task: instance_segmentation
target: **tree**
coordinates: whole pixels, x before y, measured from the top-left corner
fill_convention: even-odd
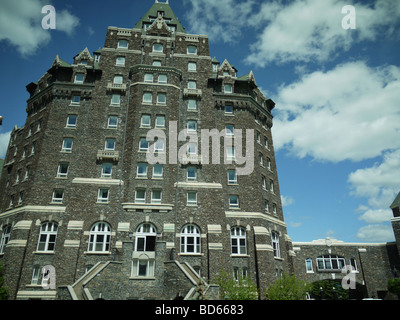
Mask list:
[[[258,292],[256,287],[252,280],[248,277],[239,276],[237,280],[233,278],[233,276],[225,270],[221,270],[217,275],[216,282],[219,286],[219,294],[221,300],[258,300]]]
[[[388,280],[388,291],[392,293],[397,294],[400,300],[400,278],[396,278],[398,279],[392,279]]]
[[[340,282],[341,281],[329,280],[320,280],[322,281],[317,281],[312,284],[311,293],[312,297],[318,300],[322,299],[325,300],[349,300],[349,290],[344,290]]]
[[[0,300],[6,300],[8,296],[8,289],[7,287],[3,287],[4,280],[3,277],[3,267],[1,263],[0,266]]]
[[[310,285],[303,281],[297,278],[293,275],[283,274],[282,278],[278,279],[275,283],[267,288],[266,298],[270,300],[305,300],[307,295],[310,289]]]

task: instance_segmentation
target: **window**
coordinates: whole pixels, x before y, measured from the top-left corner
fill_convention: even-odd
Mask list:
[[[265,200],[265,212],[269,212],[269,201],[267,200]]]
[[[187,154],[190,155],[197,155],[197,143],[195,143],[189,142],[187,145]]]
[[[196,81],[188,81],[188,89],[195,89],[197,88],[197,84]]]
[[[31,282],[32,285],[37,285],[39,282],[40,267],[36,266],[35,266],[33,270],[33,272]]]
[[[162,202],[162,191],[160,190],[152,190],[151,199],[151,203],[154,204],[161,204]]]
[[[233,106],[231,105],[225,105],[225,114],[226,114],[230,115],[233,114]]]
[[[62,151],[65,152],[72,152],[73,140],[72,138],[64,138],[62,146]]]
[[[97,202],[100,203],[108,203],[109,201],[109,189],[105,188],[100,188],[98,191],[98,195]]]
[[[117,76],[114,76],[113,83],[116,84],[122,84],[123,82],[123,76],[119,75],[115,75]]]
[[[271,159],[269,158],[267,158],[267,167],[270,171],[271,169]]]
[[[73,95],[72,97],[71,104],[78,105],[80,104],[81,98],[79,95]]]
[[[165,142],[163,139],[160,139],[156,137],[154,140],[154,152],[156,153],[160,153],[164,152]]]
[[[161,164],[155,164],[153,168],[153,178],[156,179],[161,179],[163,176],[163,165]]]
[[[231,161],[236,159],[235,156],[235,147],[233,146],[227,146],[226,148],[227,156],[227,160],[231,160]]]
[[[31,148],[31,155],[32,157],[35,153],[36,149],[36,142],[33,142]]]
[[[225,84],[224,87],[224,92],[226,93],[230,93],[234,92],[232,90],[232,85],[230,84]]]
[[[259,162],[260,166],[264,166],[263,154],[261,153],[259,153]]]
[[[187,205],[190,206],[197,206],[197,192],[195,191],[188,191],[187,194]]]
[[[75,74],[74,82],[77,83],[83,83],[84,81],[84,74],[82,73],[79,73]]]
[[[107,127],[111,129],[116,129],[118,126],[118,116],[111,116],[108,118],[108,122]]]
[[[68,163],[60,163],[58,167],[57,173],[57,177],[60,178],[67,178],[68,173],[69,165]]]
[[[353,269],[352,271],[355,272],[358,270],[357,267],[357,263],[355,258],[351,258],[350,260],[350,264]]]
[[[6,246],[9,241],[11,234],[11,225],[8,225],[3,228],[0,241],[0,254],[3,254]]]
[[[162,84],[166,84],[167,82],[167,75],[161,74],[158,76],[158,83]]]
[[[144,189],[138,189],[136,190],[135,199],[135,203],[145,203],[146,201],[146,190]]]
[[[149,142],[145,139],[147,138],[141,138],[139,144],[139,151],[144,152],[148,152],[149,148]]]
[[[153,83],[154,75],[152,74],[145,74],[144,79],[144,81],[149,83]]]
[[[162,64],[161,65],[161,61],[157,60],[154,60],[152,64],[154,66],[161,66]]]
[[[125,66],[125,64],[126,58],[124,57],[117,57],[116,60],[116,65],[119,66]]]
[[[234,134],[234,125],[228,124],[225,127],[225,134],[231,136],[235,135]]]
[[[112,164],[110,163],[103,163],[103,165],[101,175],[102,178],[111,178],[112,176]]]
[[[188,71],[196,71],[197,69],[197,64],[194,62],[189,62],[188,65]]]
[[[141,116],[141,127],[149,128],[151,125],[151,116],[147,114],[145,114]]]
[[[238,184],[237,183],[237,175],[236,170],[228,170],[228,185]]]
[[[164,93],[158,93],[157,96],[157,104],[166,104],[166,94]]]
[[[142,178],[147,178],[147,172],[148,164],[146,163],[138,163],[137,170],[137,177]]]
[[[200,243],[201,238],[200,231],[198,227],[194,225],[187,225],[182,229],[181,234],[181,253],[200,253],[201,246]]]
[[[188,110],[195,111],[197,111],[197,100],[189,99],[188,102]]]
[[[19,205],[21,205],[23,201],[24,191],[22,191],[19,193],[18,204]]]
[[[191,133],[195,133],[197,130],[197,121],[191,120],[189,122],[188,120],[187,127],[187,131]]]
[[[277,213],[277,205],[275,204],[273,204],[273,214],[276,215]]]
[[[267,137],[264,137],[264,145],[266,149],[269,149],[269,141]]]
[[[158,43],[154,43],[156,44],[153,44],[153,52],[162,53],[163,51],[163,45]]]
[[[154,267],[155,259],[146,254],[141,254],[138,258],[133,260],[132,265],[132,277],[154,277]]]
[[[30,171],[30,166],[27,166],[26,168],[24,180],[28,180]]]
[[[148,223],[147,223],[140,225],[136,231],[135,251],[144,252],[154,252],[155,250],[156,238],[156,230],[154,226]]]
[[[143,103],[152,103],[152,93],[150,92],[145,92],[143,95]]]
[[[317,257],[316,262],[317,260],[317,266],[318,270],[340,270],[345,267],[345,260],[344,258],[337,255],[325,255],[323,256]]]
[[[187,54],[197,55],[197,47],[193,46],[188,46],[187,49]]]
[[[245,267],[241,268],[237,267],[234,267],[233,270],[233,276],[236,282],[238,282],[241,280],[239,279],[246,280],[248,272],[248,269]]]
[[[126,40],[119,40],[118,43],[118,47],[116,48],[127,49],[128,49],[128,41]]]
[[[112,97],[111,101],[111,105],[115,106],[119,106],[120,104],[120,99],[122,97],[118,94],[113,94]]]
[[[158,128],[165,128],[165,116],[159,115],[161,116],[157,116],[156,119],[155,127]]]
[[[229,208],[231,208],[235,209],[239,208],[239,196],[237,195],[230,195],[229,198]]]
[[[261,137],[260,132],[256,132],[256,139],[257,143],[261,144]]]
[[[266,180],[265,176],[263,176],[261,177],[262,187],[264,189],[266,189],[267,185],[266,187]]]
[[[197,179],[197,168],[195,167],[188,167],[187,170],[187,181],[196,181]]]
[[[107,138],[105,142],[105,150],[110,151],[114,151],[115,149],[115,143],[116,145],[115,139],[111,138]]]
[[[231,229],[231,251],[232,255],[243,255],[247,254],[246,239],[246,232],[245,228],[241,227],[235,227]]]
[[[110,248],[110,246],[111,240],[110,242],[111,234],[111,227],[106,223],[102,222],[98,222],[91,228],[89,236],[89,244],[88,251],[91,252],[109,252]]]
[[[37,249],[37,251],[44,252],[49,252],[54,251],[55,247],[56,240],[57,234],[58,226],[56,223],[48,222],[42,224],[40,230],[39,239]]]
[[[53,203],[62,203],[63,201],[63,193],[64,193],[62,189],[56,189],[53,191],[52,202]]]
[[[306,272],[309,273],[313,273],[313,268],[312,259],[308,258],[307,258],[305,262],[306,268]]]
[[[68,115],[66,126],[68,128],[75,128],[77,124],[77,115]]]
[[[274,192],[274,184],[273,180],[270,180],[270,190],[273,194]]]
[[[271,234],[271,239],[274,255],[275,258],[280,258],[280,250],[279,237],[279,233],[276,231],[272,231]]]

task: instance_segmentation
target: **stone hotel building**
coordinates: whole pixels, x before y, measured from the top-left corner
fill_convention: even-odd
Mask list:
[[[395,277],[400,265],[398,251],[400,243],[399,196],[393,204],[393,222],[397,243],[371,244],[350,244],[328,239],[305,243],[292,243],[284,221],[272,134],[274,102],[260,91],[252,72],[240,76],[234,66],[227,61],[210,57],[208,36],[187,33],[167,2],[156,1],[134,28],[108,27],[104,46],[93,53],[86,48],[69,63],[57,56],[39,81],[28,84],[27,116],[25,125],[12,131],[0,183],[0,262],[4,267],[5,284],[9,289],[9,299],[60,299],[69,300],[114,299],[194,299],[198,297],[197,284],[204,278],[204,295],[209,299],[218,297],[218,287],[213,284],[217,273],[224,269],[236,277],[249,276],[259,288],[265,288],[285,273],[295,274],[309,282],[324,279],[341,279],[343,265],[353,265],[357,283],[364,296],[392,297],[387,291],[387,280]]]

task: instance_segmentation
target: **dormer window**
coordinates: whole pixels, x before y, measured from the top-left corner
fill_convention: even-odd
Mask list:
[[[196,55],[197,55],[197,47],[193,46],[188,46],[187,49],[187,54]]]
[[[164,52],[163,51],[163,45],[158,43],[154,43],[156,44],[153,44],[153,52],[160,53]]]
[[[119,40],[118,43],[118,48],[124,49],[128,49],[128,41],[126,40]]]

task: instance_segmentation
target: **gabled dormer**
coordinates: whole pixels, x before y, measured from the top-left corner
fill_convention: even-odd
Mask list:
[[[218,72],[218,76],[221,77],[227,77],[236,78],[237,76],[237,69],[235,68],[225,59],[221,66],[219,67]]]
[[[76,65],[80,64],[84,65],[88,65],[93,66],[93,64],[94,60],[87,47],[86,48],[74,57],[74,64]]]
[[[173,33],[170,29],[166,22],[161,14],[160,13],[158,17],[157,18],[150,26],[146,31],[147,36],[148,35],[163,36],[171,37]]]

